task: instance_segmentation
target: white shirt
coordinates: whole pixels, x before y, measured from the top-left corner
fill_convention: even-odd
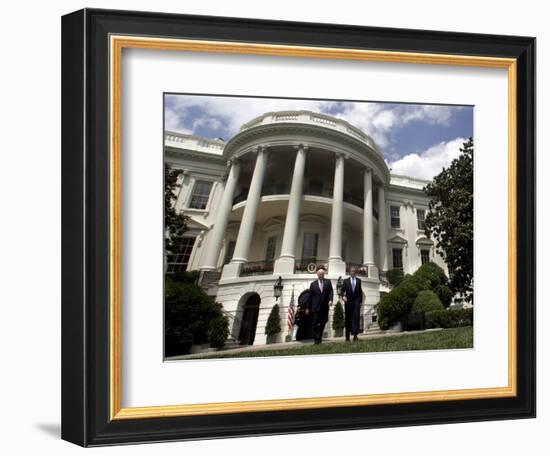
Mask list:
[[[355,277],[353,277],[351,278],[352,290],[354,293],[356,285],[355,279],[356,281]]]
[[[323,280],[319,279],[318,281],[319,287],[322,293],[323,289]]]

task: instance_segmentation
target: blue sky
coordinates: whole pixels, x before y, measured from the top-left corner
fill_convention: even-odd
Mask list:
[[[165,129],[212,138],[220,138],[227,140],[237,133],[241,125],[266,112],[282,110],[308,110],[329,114],[348,121],[368,134],[376,141],[393,173],[402,174],[425,179],[430,179],[459,155],[459,148],[468,137],[473,135],[473,106],[461,106],[367,102],[350,102],[314,100],[207,96],[170,94],[165,96]]]

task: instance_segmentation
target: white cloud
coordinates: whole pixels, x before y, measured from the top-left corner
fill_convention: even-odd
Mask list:
[[[392,173],[431,180],[435,176],[441,172],[442,168],[449,166],[453,159],[457,158],[460,154],[460,149],[467,139],[459,137],[448,142],[442,142],[431,147],[419,154],[414,153],[407,155],[400,159],[394,162],[389,164]]]
[[[324,101],[281,99],[179,95],[168,95],[169,100],[166,111],[166,128],[187,133],[192,132],[199,126],[207,126],[213,129],[223,129],[228,136],[237,133],[241,125],[266,112],[284,110],[310,110],[320,112],[335,112],[335,116],[346,120],[372,137],[383,148],[390,146],[391,132],[413,121],[425,121],[432,125],[449,125],[452,111],[449,106],[417,105],[391,105],[380,103],[329,102]]]
[[[418,105],[416,106],[408,106],[408,109],[403,113],[402,122],[405,124],[412,121],[419,120],[425,121],[433,125],[437,124],[447,126],[449,125],[451,116],[451,108],[447,106],[429,105]],[[455,107],[456,110],[459,107]]]

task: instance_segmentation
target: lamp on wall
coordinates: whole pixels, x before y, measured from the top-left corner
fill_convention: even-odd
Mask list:
[[[283,289],[282,278],[283,277],[279,276],[273,287],[274,289],[274,295],[277,302],[280,297],[281,297],[282,291]]]

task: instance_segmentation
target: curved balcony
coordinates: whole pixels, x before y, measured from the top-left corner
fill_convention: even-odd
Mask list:
[[[322,186],[308,186],[303,189],[303,195],[312,196],[319,196],[328,198],[332,198],[333,194],[333,187],[324,185]],[[290,185],[276,185],[274,186],[264,187],[262,190],[261,196],[281,195],[290,195]],[[345,203],[351,204],[361,209],[364,207],[364,199],[348,192],[344,192],[343,198]],[[234,196],[233,205],[246,201],[248,192],[248,189]],[[373,206],[373,216],[378,222],[378,212]]]
[[[332,116],[310,111],[281,111],[277,112],[269,112],[253,119],[240,127],[240,133],[257,126],[264,125],[282,123],[293,123],[319,126],[340,132],[353,137],[358,140],[367,145],[381,155],[378,147],[372,138],[356,127],[350,124],[346,121]]]

